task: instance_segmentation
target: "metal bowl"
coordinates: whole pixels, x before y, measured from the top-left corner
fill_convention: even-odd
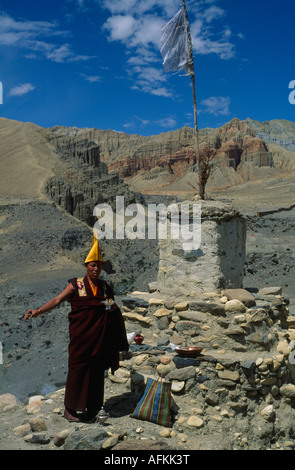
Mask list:
[[[176,348],[175,350],[178,355],[182,357],[195,357],[199,355],[203,349],[204,348],[199,347],[190,346],[186,347]]]

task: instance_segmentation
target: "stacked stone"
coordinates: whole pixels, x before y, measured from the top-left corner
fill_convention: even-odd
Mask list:
[[[158,377],[163,374],[172,384],[172,390],[175,394],[192,393],[202,399],[205,403],[228,404],[230,409],[236,411],[247,410],[247,401],[259,397],[273,396],[295,398],[295,386],[293,386],[295,368],[291,360],[292,342],[295,338],[294,317],[289,315],[288,300],[281,297],[281,289],[274,288],[260,291],[255,295],[243,289],[230,289],[219,294],[213,293],[194,300],[164,299],[145,293],[135,293],[133,297],[123,299],[123,314],[129,331],[140,329],[145,338],[144,343],[146,349],[138,348],[132,358],[121,363],[122,368],[129,371],[134,392],[141,393],[148,376]],[[195,358],[183,358],[170,348],[171,343],[181,348],[183,342],[203,348],[201,355]],[[116,374],[121,378],[124,374],[119,370]]]
[[[292,353],[295,335],[295,317],[289,312],[287,299],[282,298],[281,289],[268,288],[253,294],[241,289],[207,294],[202,297],[181,299],[163,298],[156,292],[142,293],[137,292],[123,299],[123,311],[128,333],[140,330],[145,339],[140,346],[131,341],[129,356],[121,360],[119,369],[113,374],[109,371],[106,379],[105,394],[106,403],[111,411],[108,428],[97,424],[67,423],[63,417],[64,388],[45,397],[37,395],[30,398],[26,405],[22,405],[10,394],[0,395],[0,416],[2,432],[0,436],[0,449],[5,434],[10,433],[6,440],[12,448],[73,449],[127,449],[156,445],[162,438],[174,449],[223,449],[295,449],[295,431],[293,427],[295,403],[295,366]],[[149,422],[138,422],[128,416],[141,396],[148,377],[158,378],[162,376],[171,383],[172,395],[171,411],[172,417],[172,427],[167,429]],[[204,347],[197,358],[181,357],[171,348],[171,344],[182,346],[184,339],[187,344]],[[270,335],[270,341],[253,341],[252,335]],[[233,334],[234,326],[239,332]]]

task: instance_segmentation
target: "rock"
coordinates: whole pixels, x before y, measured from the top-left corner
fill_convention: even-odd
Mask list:
[[[287,324],[289,328],[295,328],[295,316],[288,316],[286,322],[287,320]]]
[[[235,316],[234,315],[234,319],[235,323],[239,324],[247,322],[246,321],[246,315],[242,314],[240,314]]]
[[[256,308],[258,309],[254,310],[254,313],[250,314],[249,318],[249,322],[255,323],[259,322],[266,321],[269,319],[269,315],[268,311],[264,308]]]
[[[246,361],[242,363],[241,362],[241,366],[244,370],[245,371],[249,372],[254,371],[255,367],[256,367],[256,363],[255,362],[251,360],[248,360]]]
[[[124,297],[122,300],[122,304],[131,310],[136,308],[137,307],[141,307],[148,308],[149,306],[149,302],[141,298],[137,297]]]
[[[37,402],[35,402],[31,404],[26,406],[27,415],[28,414],[38,414],[41,410],[40,406],[35,403]]]
[[[30,405],[35,404],[39,406],[42,404],[42,400],[44,400],[44,396],[42,395],[35,395],[31,397],[30,396],[28,403]]]
[[[162,317],[157,318],[157,328],[161,331],[170,329],[169,328],[169,321],[167,317],[166,316],[162,316]]]
[[[186,311],[188,308],[188,303],[187,301],[184,301],[180,302],[174,305],[174,309],[178,312],[182,311]]]
[[[177,368],[181,368],[191,366],[195,366],[195,367],[199,364],[197,360],[193,358],[177,356],[176,355],[173,359],[173,361],[175,364]]]
[[[127,383],[130,378],[130,372],[127,370],[123,368],[118,368],[113,375],[109,369],[108,374],[108,375],[111,381],[115,383]]]
[[[250,307],[255,305],[255,298],[251,293],[244,289],[228,289],[224,291],[224,295],[227,297],[228,301],[233,300],[238,300],[242,302],[246,307]]]
[[[207,317],[205,313],[187,310],[188,311],[179,311],[178,313],[178,317],[183,320],[186,320],[196,322],[205,322]]]
[[[105,440],[102,445],[102,449],[106,450],[109,449],[113,448],[118,442],[119,441],[119,437],[118,435],[114,435]]]
[[[233,328],[227,331],[226,330],[226,334],[227,336],[244,335],[245,333],[245,331],[240,327],[236,327],[238,328]]]
[[[201,428],[204,424],[204,422],[200,417],[192,415],[188,420],[187,424],[192,427]]]
[[[266,421],[270,421],[270,422],[274,421],[276,416],[273,405],[269,405],[267,406],[261,410],[261,414],[264,418]]]
[[[65,441],[69,435],[71,431],[70,429],[65,429],[55,434],[53,442],[58,447],[62,447],[60,446],[64,445]]]
[[[43,417],[44,416],[37,416],[39,417],[30,418],[29,421],[30,426],[32,431],[35,432],[45,431],[47,430],[47,426]]]
[[[189,309],[204,313],[210,313],[213,315],[224,315],[224,304],[212,302],[213,301],[204,302],[206,301],[193,301],[189,302]]]
[[[148,289],[150,293],[153,293],[157,291],[158,287],[157,283],[155,280],[154,282],[150,282],[148,285]]]
[[[230,380],[234,382],[235,382],[239,381],[240,377],[240,375],[238,371],[222,370],[224,371],[218,371],[218,377],[224,380]]]
[[[171,435],[171,430],[166,428],[162,430],[161,430],[159,434],[160,434],[161,437],[169,438]]]
[[[35,444],[47,444],[50,442],[50,438],[47,434],[42,432],[37,432],[39,433],[29,434],[24,437],[24,439],[27,443],[28,442]]]
[[[28,424],[23,424],[25,425],[20,425],[14,428],[13,430],[13,434],[18,437],[23,437],[31,433],[31,426]]]
[[[143,427],[139,427],[136,429],[136,433],[138,434],[142,434],[144,432],[144,428]]]
[[[257,333],[253,333],[247,336],[246,339],[248,342],[260,345],[265,347],[266,349],[270,341],[268,336],[262,333],[258,332]]]
[[[102,447],[104,441],[109,438],[107,431],[97,426],[88,426],[86,433],[84,428],[76,428],[67,438],[64,445],[63,450],[100,450]]]
[[[277,377],[268,377],[261,379],[261,385],[266,386],[272,385],[276,384],[277,380]]]
[[[135,365],[139,366],[150,357],[149,356],[148,354],[141,354],[135,357],[135,362],[134,360]]]
[[[160,317],[167,316],[173,313],[173,310],[169,310],[165,308],[161,308],[159,309],[154,312],[154,316],[156,317]]]
[[[0,395],[0,407],[7,406],[17,406],[17,400],[15,396],[9,393],[5,393],[7,394]]]
[[[224,310],[228,313],[232,313],[236,312],[243,313],[246,311],[246,307],[245,306],[241,301],[237,299],[233,299],[226,302],[224,306]]]
[[[190,366],[182,368],[178,369],[175,369],[168,373],[167,377],[170,381],[171,380],[185,381],[191,378],[194,378],[196,374],[195,368],[193,366]]]
[[[162,356],[161,359],[161,363],[165,365],[169,364],[172,360],[172,358],[168,356]]]
[[[148,300],[149,306],[159,306],[164,304],[164,300],[162,299],[154,298],[152,298]]]
[[[217,394],[212,392],[209,392],[206,396],[205,400],[208,405],[213,406],[217,406],[219,402],[219,398]]]
[[[283,341],[279,341],[279,342],[276,349],[278,349],[276,350],[286,356],[290,354],[290,347],[288,342],[284,340]]]
[[[237,402],[232,401],[228,401],[228,406],[230,406],[234,411],[239,412],[244,411],[248,406],[246,402],[239,401]]]
[[[280,295],[282,292],[282,287],[264,287],[266,288],[259,289],[259,295],[263,296],[266,295]]]
[[[280,387],[279,391],[281,396],[289,398],[294,398],[295,396],[295,385],[288,383],[290,384],[285,384]]]
[[[152,319],[150,317],[146,317],[137,313],[127,312],[122,312],[123,317],[129,320],[136,321],[137,321],[140,323],[142,323],[148,326],[149,325],[152,323]]]
[[[178,393],[184,390],[185,385],[185,381],[180,381],[172,380],[171,389],[172,392],[174,393]]]
[[[184,333],[184,332],[189,335],[191,336],[195,336],[199,334],[201,330],[201,328],[199,324],[195,322],[186,320],[181,320],[177,322],[175,328],[177,332]]]
[[[170,363],[166,364],[159,364],[156,369],[159,375],[167,376],[176,366],[175,366],[174,362],[171,361]]]

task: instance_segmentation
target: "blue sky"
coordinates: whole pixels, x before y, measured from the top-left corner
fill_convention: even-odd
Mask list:
[[[194,127],[192,92],[190,78],[178,73],[164,73],[160,51],[161,27],[167,23],[180,8],[181,0],[0,0],[0,81],[3,87],[3,102],[0,106],[0,116],[25,122],[32,122],[43,127],[51,127],[58,125],[110,129],[130,134],[151,135],[178,129],[185,125]],[[243,120],[249,118],[261,121],[276,119],[294,120],[295,108],[289,101],[289,83],[295,79],[293,30],[295,14],[292,0],[186,0],[194,49],[198,119],[199,128],[218,127],[235,117]]]

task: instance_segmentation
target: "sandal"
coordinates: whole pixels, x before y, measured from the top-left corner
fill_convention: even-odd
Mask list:
[[[77,411],[66,409],[65,408],[64,417],[64,418],[68,420],[70,422],[81,422],[81,421],[76,412]]]

